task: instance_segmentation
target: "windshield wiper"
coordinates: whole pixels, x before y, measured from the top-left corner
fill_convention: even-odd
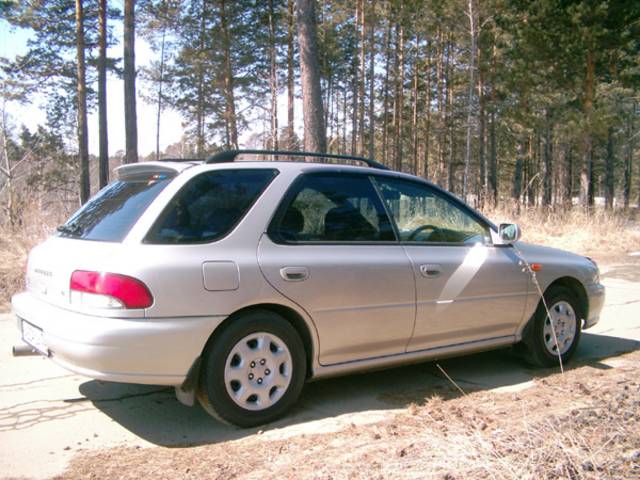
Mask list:
[[[81,236],[83,232],[83,228],[79,226],[79,225],[75,223],[67,224],[60,225],[55,229],[61,233],[73,236]]]

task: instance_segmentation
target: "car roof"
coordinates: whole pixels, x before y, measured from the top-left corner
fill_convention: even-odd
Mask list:
[[[168,160],[141,162],[132,164],[126,164],[116,168],[115,171],[119,178],[140,174],[170,173],[179,174],[188,170],[196,169],[200,172],[215,170],[236,169],[276,169],[281,172],[300,173],[320,172],[321,171],[341,173],[357,173],[369,175],[377,175],[388,176],[416,181],[427,184],[450,195],[452,195],[429,180],[407,173],[365,166],[337,163],[294,161],[260,160],[243,160],[215,163],[207,163],[201,160],[180,160]]]
[[[116,171],[121,177],[140,173],[154,173],[167,172],[180,173],[188,169],[196,167],[201,171],[221,169],[251,169],[262,168],[269,169],[275,168],[283,172],[300,172],[314,170],[319,170],[374,174],[385,174],[395,176],[402,176],[414,179],[425,180],[410,174],[389,170],[384,170],[372,167],[337,163],[293,161],[261,160],[241,160],[232,162],[208,163],[201,160],[188,160],[184,161],[172,160],[162,161],[150,161],[124,165],[117,167]]]

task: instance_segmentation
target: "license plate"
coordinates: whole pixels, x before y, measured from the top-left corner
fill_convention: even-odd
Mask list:
[[[44,335],[42,330],[38,328],[23,320],[22,323],[22,337],[23,341],[32,347],[37,351],[43,355],[48,356],[49,352],[47,347],[44,341]]]

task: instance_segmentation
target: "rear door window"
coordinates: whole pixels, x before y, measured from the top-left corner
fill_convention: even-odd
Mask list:
[[[277,240],[287,242],[366,242],[395,241],[395,236],[389,219],[379,198],[368,177],[361,175],[350,175],[330,173],[324,174],[306,174],[299,178],[287,195],[286,205],[274,222],[272,232]]]
[[[161,174],[148,174],[132,176],[114,181],[103,189],[72,216],[65,224],[58,227],[58,236],[64,237],[98,241],[121,242],[149,205],[168,184],[174,178],[174,174],[161,173]]]
[[[210,242],[221,238],[231,231],[277,174],[277,169],[226,169],[206,172],[191,179],[172,199],[146,237],[145,243],[160,244],[189,244]]]

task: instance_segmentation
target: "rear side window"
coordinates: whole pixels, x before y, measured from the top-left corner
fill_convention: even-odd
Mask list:
[[[206,172],[191,179],[172,199],[146,237],[145,243],[160,244],[189,244],[210,242],[225,236],[240,221],[251,206],[278,173],[274,169],[231,169]]]
[[[288,242],[362,242],[395,241],[391,224],[382,204],[369,179],[363,175],[325,174],[306,174],[298,180],[287,195],[289,199],[276,222],[272,232],[278,240]]]
[[[115,181],[104,188],[69,219],[65,224],[58,227],[58,235],[62,237],[99,241],[116,242],[121,242],[149,205],[168,184],[175,175],[163,173],[164,174],[149,174],[133,176]]]

